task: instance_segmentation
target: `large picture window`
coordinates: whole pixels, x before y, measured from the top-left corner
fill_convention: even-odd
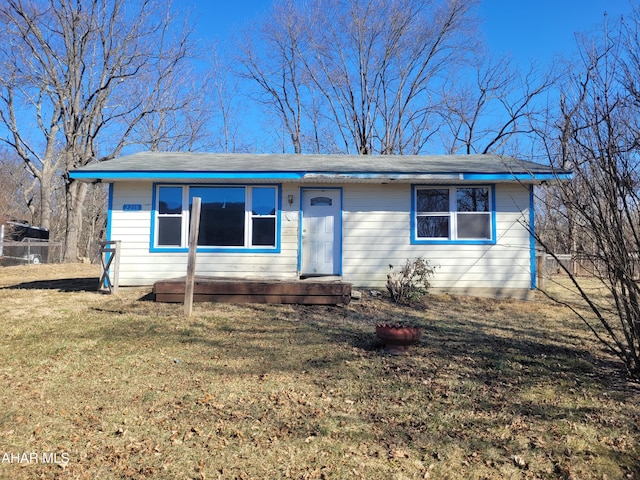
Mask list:
[[[273,186],[202,185],[184,186],[158,185],[156,189],[155,236],[153,248],[187,248],[189,219],[194,197],[201,197],[201,210],[198,246],[207,249],[277,249],[278,197],[279,187]]]
[[[414,191],[414,198],[412,228],[412,240],[417,243],[444,242],[473,242],[488,243],[494,241],[493,224],[494,220],[491,187],[480,186],[466,187],[427,187],[415,186]]]

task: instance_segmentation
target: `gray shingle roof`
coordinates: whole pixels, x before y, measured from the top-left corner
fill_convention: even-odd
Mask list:
[[[397,180],[407,180],[432,175],[457,175],[461,180],[465,174],[476,175],[502,175],[523,176],[531,181],[552,175],[568,176],[571,172],[555,170],[544,165],[499,155],[441,155],[419,156],[304,155],[282,154],[230,154],[167,152],[144,152],[121,157],[111,160],[86,166],[72,172],[72,178],[87,180],[101,179],[107,181],[131,178],[158,178],[159,174],[165,179],[177,173],[181,179],[191,173],[196,177],[202,175],[207,178],[213,178],[211,174],[242,174],[243,178],[249,178],[251,173],[263,178],[268,174],[272,179],[277,179],[279,173],[284,178],[305,179],[336,176],[344,179],[353,178],[375,178],[387,176]]]

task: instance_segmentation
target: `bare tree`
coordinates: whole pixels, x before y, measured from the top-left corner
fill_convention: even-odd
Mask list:
[[[319,17],[319,28],[314,30],[312,56],[305,62],[317,89],[323,94],[346,150],[364,154],[418,154],[436,130],[435,114],[441,101],[437,94],[437,85],[445,79],[454,75],[477,45],[474,33],[475,22],[471,12],[476,2],[459,0],[441,1],[409,0],[404,1],[372,0],[345,1],[336,0],[322,3],[322,11],[331,13]]]
[[[98,241],[105,240],[106,235],[107,219],[108,190],[107,185],[97,184],[91,185],[85,198],[85,207],[83,210],[83,225],[85,226],[81,233],[79,241],[79,249],[82,256],[94,262],[99,257],[100,249]]]
[[[276,5],[270,16],[264,19],[258,40],[266,45],[263,49],[254,48],[255,37],[247,36],[241,60],[249,77],[255,80],[262,97],[275,111],[291,138],[291,146],[296,153],[306,148],[364,154],[409,154],[421,152],[437,130],[437,112],[442,103],[438,86],[458,71],[476,47],[475,24],[472,13],[476,0],[310,0],[302,3],[285,0]]]
[[[75,260],[78,254],[78,240],[82,226],[82,208],[87,192],[87,184],[69,179],[68,171],[92,162],[112,158],[128,146],[145,140],[143,122],[154,117],[155,132],[148,143],[154,144],[174,131],[176,115],[190,105],[181,95],[172,95],[170,87],[186,75],[191,47],[188,30],[173,21],[170,7],[149,1],[101,0],[50,0],[39,2],[24,0],[9,0],[0,7],[0,63],[3,73],[0,83],[0,120],[8,133],[0,138],[16,152],[39,183],[41,222],[45,228],[51,224],[53,178],[60,175],[64,178],[66,223],[65,260]]]
[[[0,224],[7,220],[12,219],[25,220],[31,223],[40,223],[34,218],[35,208],[34,202],[38,200],[34,198],[32,185],[25,171],[24,166],[20,160],[15,158],[14,152],[0,150]]]
[[[274,5],[269,16],[261,24],[257,39],[253,32],[245,32],[241,42],[240,53],[237,59],[245,69],[243,76],[256,82],[259,88],[257,100],[275,111],[289,137],[294,153],[303,153],[303,133],[302,129],[305,91],[307,89],[300,52],[305,52],[309,34],[308,25],[301,6],[292,0],[285,0]]]
[[[227,153],[248,152],[252,150],[249,143],[246,130],[242,128],[240,120],[247,115],[246,106],[243,102],[244,96],[237,94],[242,90],[231,64],[232,57],[225,52],[221,55],[221,47],[217,44],[209,48],[210,54],[205,57],[208,64],[209,72],[207,76],[212,107],[214,129],[210,146],[213,150]]]
[[[554,140],[547,145],[557,165],[573,168],[575,180],[564,185],[558,191],[562,207],[552,211],[558,225],[566,226],[564,244],[572,246],[573,252],[589,262],[599,281],[610,295],[598,295],[584,287],[571,270],[565,269],[585,303],[587,311],[570,305],[608,350],[620,358],[631,375],[640,379],[640,288],[638,284],[640,244],[640,145],[638,133],[640,124],[640,102],[635,87],[640,71],[640,64],[636,61],[640,46],[638,32],[640,17],[636,11],[627,24],[623,22],[611,31],[607,22],[602,35],[584,38],[581,44],[581,63],[572,70],[579,72],[572,75],[563,87]],[[549,238],[541,235],[538,240],[551,253]]]
[[[442,123],[447,127],[442,136],[449,145],[447,149],[450,153],[483,153],[502,152],[508,143],[513,137],[532,135],[536,126],[543,118],[545,105],[541,96],[550,90],[555,81],[553,76],[532,65],[528,73],[522,77],[508,58],[493,59],[487,55],[482,55],[473,77],[474,82],[460,81],[453,85],[446,84],[447,91],[443,96],[445,107],[442,111]]]

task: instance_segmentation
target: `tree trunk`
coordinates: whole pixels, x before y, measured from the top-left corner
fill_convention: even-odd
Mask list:
[[[51,220],[53,205],[53,197],[54,181],[52,173],[52,170],[48,164],[44,164],[42,168],[41,174],[39,179],[40,183],[40,198],[38,226],[48,230],[51,228]]]
[[[33,209],[41,215],[36,221],[46,228],[56,228],[58,219],[53,213],[58,185],[64,185],[65,200],[59,216],[67,226],[64,238],[64,261],[76,261],[82,247],[81,232],[88,186],[69,180],[69,172],[90,163],[116,157],[126,145],[149,145],[172,150],[191,148],[198,138],[204,138],[207,89],[190,73],[195,51],[189,28],[181,28],[175,12],[167,3],[144,0],[35,0],[0,1],[0,30],[4,39],[0,44],[0,126],[0,142],[8,146],[24,163],[29,174],[39,181],[41,202]]]
[[[87,191],[87,183],[69,180],[66,186],[66,223],[67,225],[65,237],[64,252],[64,262],[73,262],[77,261],[79,254],[78,249],[80,233],[82,229],[82,210]]]

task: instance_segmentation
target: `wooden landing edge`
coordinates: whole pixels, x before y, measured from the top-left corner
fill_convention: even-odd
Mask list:
[[[272,304],[289,304],[312,305],[348,305],[351,299],[350,295],[339,296],[319,295],[308,296],[284,295],[204,295],[194,294],[193,302],[228,303],[249,303]],[[156,294],[154,301],[164,303],[183,303],[184,299],[184,294]]]
[[[299,281],[248,279],[213,279],[198,277],[195,282],[193,302],[246,303],[301,304],[314,305],[325,305],[348,304],[351,299],[351,284],[338,281]],[[183,278],[158,281],[154,285],[153,292],[155,296],[155,301],[169,303],[184,303],[185,282]]]

